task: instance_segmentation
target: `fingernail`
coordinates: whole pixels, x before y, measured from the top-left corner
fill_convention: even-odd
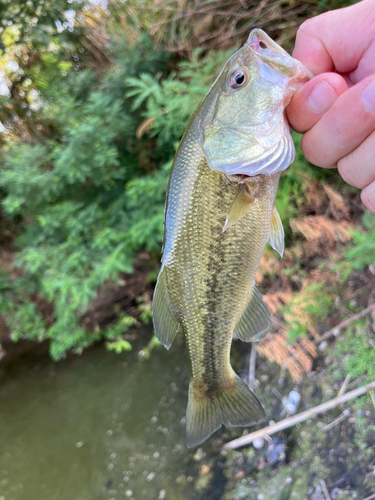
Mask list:
[[[331,86],[325,81],[322,81],[316,85],[312,91],[309,98],[309,103],[313,110],[317,113],[321,114],[328,110],[336,99],[337,95]]]
[[[372,80],[362,93],[362,100],[365,106],[371,113],[375,113],[375,80]]]

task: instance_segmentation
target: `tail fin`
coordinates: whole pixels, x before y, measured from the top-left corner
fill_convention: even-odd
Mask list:
[[[264,411],[257,398],[244,382],[233,372],[234,379],[231,387],[223,389],[216,398],[212,399],[200,396],[198,399],[194,394],[194,381],[191,382],[189,388],[189,398],[187,410],[186,431],[186,443],[189,448],[202,443],[223,424],[227,426],[248,426],[256,424],[265,418]]]

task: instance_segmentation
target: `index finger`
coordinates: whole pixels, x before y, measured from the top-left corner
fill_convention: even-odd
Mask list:
[[[365,52],[370,51],[371,55],[375,50],[375,0],[363,0],[357,4],[339,10],[331,11],[311,19],[302,24],[297,34],[293,57],[299,60],[315,74],[335,71],[342,74],[355,72],[364,74],[354,76],[354,83],[368,75],[375,73],[375,57],[367,57]],[[366,60],[366,68],[359,68],[358,64],[364,56]]]

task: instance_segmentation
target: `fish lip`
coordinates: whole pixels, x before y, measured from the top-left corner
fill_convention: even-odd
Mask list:
[[[260,29],[253,29],[251,32],[245,45],[251,50],[255,58],[260,59],[266,62],[278,59],[279,64],[283,65],[281,60],[285,57],[285,69],[294,71],[293,82],[303,84],[316,76],[299,61],[295,59],[289,54],[279,45],[262,30]],[[266,45],[266,49],[261,47],[262,41]],[[269,47],[275,53],[267,53]]]
[[[252,51],[261,56],[261,51],[267,49],[263,49],[260,45],[261,41],[268,46],[269,46],[274,50],[280,55],[290,57],[290,55],[261,29],[258,28],[251,31],[246,44]]]

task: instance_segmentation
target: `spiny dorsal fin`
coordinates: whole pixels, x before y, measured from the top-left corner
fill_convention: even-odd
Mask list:
[[[230,227],[236,224],[249,210],[252,203],[254,202],[255,198],[249,194],[245,185],[241,185],[239,193],[236,196],[229,209],[223,229],[222,233],[223,232]]]
[[[284,231],[280,216],[276,208],[274,206],[271,216],[270,234],[269,243],[272,247],[275,250],[279,253],[282,258],[284,250]]]
[[[160,272],[155,289],[152,306],[153,322],[156,338],[163,344],[166,349],[170,348],[179,329],[179,324],[173,313],[172,306],[169,296],[166,284],[166,277],[165,268]]]
[[[235,335],[244,342],[253,342],[258,341],[266,335],[271,328],[272,325],[270,312],[255,284],[254,285],[253,292],[249,302],[241,318],[235,328]]]

